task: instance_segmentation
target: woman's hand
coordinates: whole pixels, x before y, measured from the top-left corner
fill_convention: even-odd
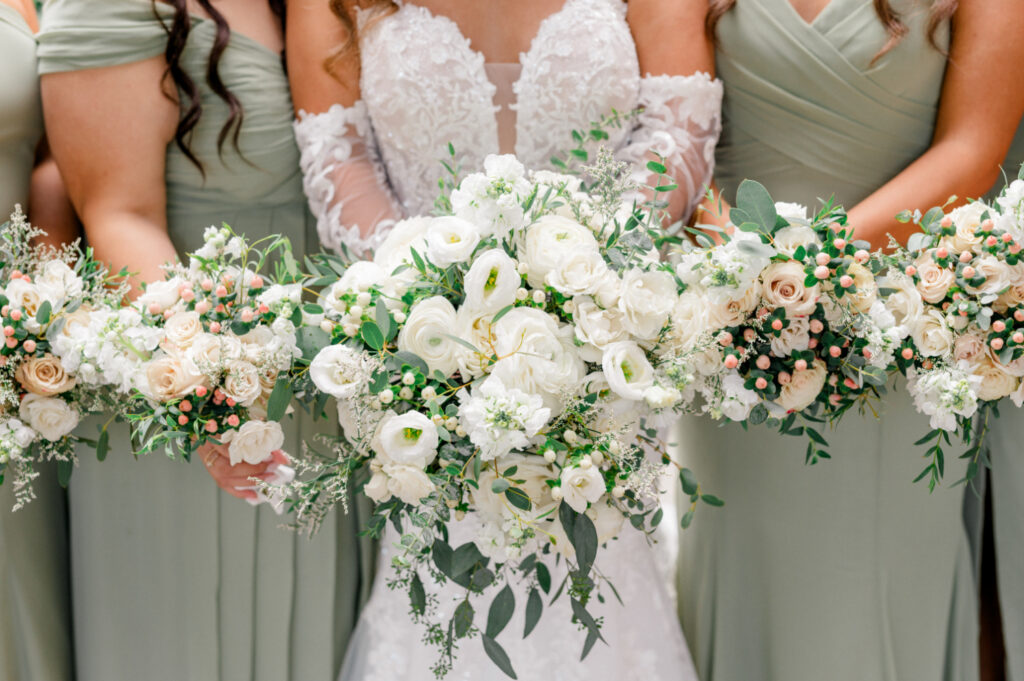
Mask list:
[[[262,463],[256,465],[241,463],[232,466],[228,450],[228,444],[206,443],[199,448],[196,453],[200,458],[209,473],[219,487],[229,494],[241,499],[254,500],[258,498],[255,490],[245,488],[254,487],[253,477],[264,480],[268,477],[268,467],[273,464],[287,465],[290,463],[286,454],[279,450],[272,453],[272,458]]]

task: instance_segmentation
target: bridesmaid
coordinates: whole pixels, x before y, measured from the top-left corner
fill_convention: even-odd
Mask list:
[[[292,127],[292,107],[283,64],[283,2],[243,0],[154,2],[147,0],[50,0],[45,6],[38,64],[51,145],[89,239],[100,258],[140,273],[140,280],[162,279],[160,265],[200,245],[205,227],[226,222],[254,240],[277,232],[289,236],[298,254],[318,248],[314,225],[307,212]],[[355,518],[336,515],[313,541],[278,528],[281,521],[268,507],[253,508],[219,493],[204,471],[204,463],[224,468],[226,459],[206,453],[187,464],[155,454],[133,462],[124,425],[110,439],[121,444],[102,465],[85,455],[70,488],[72,583],[78,680],[214,681],[328,681],[337,675],[364,586]],[[299,413],[287,430],[286,450],[295,452],[325,426]],[[263,470],[240,466],[233,472],[243,478]]]
[[[54,466],[42,466],[34,487],[38,498],[21,511],[13,513],[14,495],[9,481],[0,488],[0,680],[31,679],[41,681],[61,681],[72,678],[72,658],[67,557],[67,516],[65,492],[57,485]],[[0,173],[0,224],[5,222],[17,203],[27,208],[35,150],[42,133],[42,117],[36,71],[35,8],[29,0],[0,0]]]
[[[912,443],[928,429],[901,387],[876,407],[882,418],[850,416],[827,436],[834,459],[806,468],[801,443],[766,430],[694,419],[683,422],[679,441],[683,457],[705,485],[726,500],[726,507],[702,514],[682,539],[679,579],[682,620],[704,681],[956,681],[977,679],[977,617],[967,539],[961,516],[964,487],[929,491],[911,482],[924,465]],[[717,43],[717,72],[724,82],[723,131],[717,154],[716,180],[729,200],[744,177],[760,179],[777,199],[816,206],[831,195],[848,207],[857,236],[883,246],[888,232],[905,239],[909,230],[892,219],[899,210],[941,204],[951,195],[980,196],[993,184],[1024,107],[1024,47],[1018,39],[1024,29],[1024,16],[1015,0],[942,0],[716,0],[707,23]],[[950,462],[947,479],[956,480],[963,468]]]

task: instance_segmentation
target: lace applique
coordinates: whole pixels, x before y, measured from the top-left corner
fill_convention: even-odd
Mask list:
[[[301,153],[300,163],[303,174],[303,185],[312,213],[316,218],[319,238],[325,248],[337,250],[343,244],[355,255],[367,254],[380,244],[400,214],[390,193],[386,174],[376,152],[372,127],[364,103],[358,102],[351,107],[333,106],[323,114],[311,114],[301,111],[294,125],[296,141]]]
[[[703,197],[705,188],[710,183],[714,167],[715,150],[721,131],[721,107],[723,92],[722,82],[705,73],[697,73],[687,76],[646,76],[641,80],[639,102],[643,110],[627,146],[618,154],[619,158],[630,161],[635,166],[634,179],[642,183],[650,183],[652,174],[646,167],[646,155],[652,151],[664,156],[671,175],[688,201],[683,217],[686,221]]]

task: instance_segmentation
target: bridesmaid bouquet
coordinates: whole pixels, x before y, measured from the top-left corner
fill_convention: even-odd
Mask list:
[[[698,410],[714,418],[753,424],[768,422],[777,426],[781,433],[809,437],[806,457],[809,464],[828,457],[826,441],[813,426],[795,426],[797,415],[813,423],[834,423],[855,404],[863,404],[885,387],[889,367],[901,342],[892,317],[879,298],[876,277],[882,262],[869,254],[867,242],[853,242],[843,209],[828,203],[810,220],[804,206],[774,202],[763,186],[747,179],[740,187],[730,217],[737,228],[732,237],[722,234],[723,244],[682,253],[675,272],[686,287],[674,308],[670,323],[676,351],[665,362],[667,374],[679,379],[677,387],[700,396]]]
[[[967,481],[975,476],[985,457],[984,443],[988,422],[1006,396],[1019,408],[1024,402],[1024,267],[1021,249],[1024,242],[1024,169],[1020,178],[1007,185],[993,206],[980,201],[947,212],[935,207],[923,215],[902,215],[902,219],[914,222],[921,230],[910,238],[907,249],[898,248],[890,259],[886,304],[900,325],[905,338],[897,359],[898,369],[908,377],[908,388],[919,411],[929,416],[932,430],[917,443],[928,447],[929,464],[917,480],[928,477],[931,489],[940,481],[944,471],[943,445],[949,445],[951,432],[970,446],[962,457],[968,459]]]
[[[588,193],[575,177],[548,172],[528,173],[513,156],[488,157],[484,173],[467,176],[443,203],[452,214],[408,219],[397,224],[370,261],[353,263],[338,278],[336,262],[323,258],[317,266],[326,286],[318,302],[324,316],[313,332],[320,347],[307,372],[318,393],[335,398],[344,435],[327,454],[297,462],[301,479],[291,486],[291,500],[300,525],[313,530],[336,503],[344,503],[347,488],[361,470],[368,478],[361,490],[377,503],[368,531],[378,537],[389,521],[402,533],[394,586],[408,590],[413,616],[442,651],[435,673],[446,674],[459,640],[479,633],[487,655],[513,679],[512,663],[496,638],[509,622],[516,605],[510,581],[527,582],[526,636],[542,617],[542,593],[554,594],[546,558],[557,556],[569,566],[567,597],[585,635],[584,656],[601,637],[600,624],[586,609],[599,586],[599,547],[619,534],[627,519],[634,530],[649,533],[661,522],[658,481],[666,455],[659,453],[655,426],[683,405],[679,377],[667,372],[663,357],[672,352],[681,333],[669,319],[679,303],[679,285],[670,266],[659,259],[661,224],[655,211],[645,213],[623,203],[622,169],[604,155],[591,170],[597,179]],[[428,574],[468,590],[450,622],[432,621],[438,604],[427,598],[422,580]],[[679,474],[691,502],[722,503],[701,491],[689,470]],[[497,591],[481,626],[470,596],[494,586]],[[449,535],[469,513],[476,519],[469,542],[452,546]]]
[[[31,483],[36,478],[35,463],[57,460],[61,484],[66,484],[75,461],[75,444],[81,440],[72,433],[84,415],[92,413],[117,411],[119,400],[109,383],[99,378],[96,366],[76,361],[73,341],[90,309],[119,306],[127,291],[126,285],[116,285],[106,269],[94,259],[90,248],[82,252],[75,243],[60,250],[33,244],[33,240],[45,233],[28,223],[18,209],[0,232],[0,314],[4,341],[0,349],[0,483],[9,475],[14,489],[16,511],[35,498]],[[101,456],[106,447],[104,435],[97,444]]]
[[[242,462],[257,464],[269,460],[285,441],[279,421],[286,415],[292,397],[290,374],[295,360],[301,356],[295,327],[302,323],[302,280],[286,239],[277,236],[249,244],[226,227],[206,229],[203,246],[188,257],[188,264],[169,266],[165,280],[148,284],[127,315],[138,319],[147,341],[142,346],[121,335],[122,356],[132,356],[137,367],[128,417],[142,453],[163,448],[169,456],[187,459],[204,442],[227,443],[232,465]],[[273,464],[270,485],[291,481],[293,473],[290,467]],[[274,255],[279,255],[277,284],[270,284],[262,273]],[[280,499],[270,497],[279,513]]]

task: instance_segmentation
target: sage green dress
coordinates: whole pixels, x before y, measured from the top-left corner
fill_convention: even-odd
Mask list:
[[[0,487],[0,681],[64,681],[71,678],[72,667],[68,578],[67,525],[66,494],[58,485],[53,464],[37,468],[41,474],[34,484],[37,498],[20,512],[12,512],[14,497],[10,480]],[[26,210],[35,149],[42,132],[42,119],[36,70],[35,37],[22,16],[10,6],[0,3],[0,224],[6,221],[16,203]]]
[[[969,681],[977,678],[977,629],[969,547],[961,515],[964,487],[929,489],[912,481],[925,464],[913,442],[929,430],[900,385],[877,406],[881,419],[851,413],[836,430],[825,432],[833,459],[809,467],[804,464],[805,442],[767,429],[692,418],[680,424],[680,455],[708,491],[725,499],[724,508],[701,508],[691,528],[681,534],[679,589],[683,627],[703,681]],[[907,0],[893,2],[911,31],[894,49],[871,64],[887,37],[870,0],[833,0],[812,24],[803,20],[786,0],[739,0],[718,25],[717,70],[725,85],[723,132],[717,154],[716,179],[730,199],[744,177],[760,180],[777,200],[803,203],[813,208],[833,194],[849,208],[886,182],[929,148],[946,64],[944,56],[929,45],[925,34],[926,8]],[[955,481],[963,469],[950,460],[946,479]]]
[[[256,509],[218,490],[197,457],[190,463],[169,460],[157,452],[137,462],[130,455],[126,428],[118,428],[111,441],[118,444],[102,464],[85,454],[70,489],[72,582],[78,681],[335,681],[369,576],[373,551],[359,546],[357,516],[336,513],[313,540],[281,528],[282,519],[265,506]],[[314,226],[303,197],[298,153],[292,133],[292,104],[280,55],[236,32],[219,63],[221,79],[242,105],[245,115],[239,143],[244,160],[228,141],[219,156],[216,139],[229,113],[226,105],[208,87],[205,69],[216,32],[213,22],[196,17],[180,63],[201,90],[202,117],[191,138],[191,149],[204,165],[206,178],[172,142],[167,149],[166,182],[169,232],[180,253],[200,247],[205,227],[226,222],[252,240],[280,232],[291,239],[297,255],[319,249]],[[52,0],[45,5],[39,43],[40,74],[108,67],[162,56],[168,39],[149,0]],[[286,451],[295,452],[328,426],[298,413],[286,428]],[[169,18],[172,10],[158,2],[159,12]]]

